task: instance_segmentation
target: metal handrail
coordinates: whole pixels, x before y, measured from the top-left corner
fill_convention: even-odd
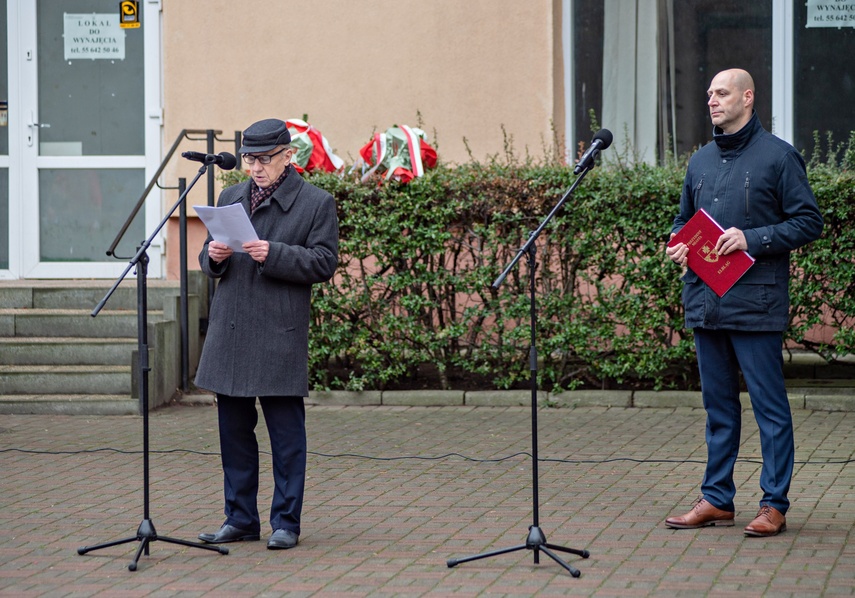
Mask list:
[[[116,237],[108,249],[106,253],[109,256],[117,257],[117,259],[129,259],[115,256],[115,249],[121,240],[147,199],[148,195],[157,183],[158,179],[162,173],[183,139],[185,138],[193,140],[189,135],[198,134],[206,134],[210,131],[214,135],[222,132],[218,131],[195,129],[182,129],[171,146],[156,172],[146,187],[141,196],[129,215],[126,221],[119,231]]]

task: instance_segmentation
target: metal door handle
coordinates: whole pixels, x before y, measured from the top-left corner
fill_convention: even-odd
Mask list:
[[[44,128],[50,128],[51,125],[48,123],[40,123],[36,122],[31,113],[27,126],[31,127]]]
[[[28,119],[27,126],[32,130],[27,135],[26,141],[28,146],[33,146],[34,142],[34,134],[33,129],[50,128],[50,124],[46,123],[38,123],[35,119],[32,111]]]

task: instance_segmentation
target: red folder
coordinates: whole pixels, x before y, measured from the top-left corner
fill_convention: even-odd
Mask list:
[[[669,242],[668,246],[684,243],[689,247],[688,266],[694,272],[721,297],[742,277],[755,261],[747,252],[740,250],[724,255],[719,255],[714,248],[724,230],[702,207]]]

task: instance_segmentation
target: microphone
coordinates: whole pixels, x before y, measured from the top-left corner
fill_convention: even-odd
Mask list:
[[[219,165],[220,168],[224,170],[232,170],[237,164],[237,160],[235,156],[227,152],[223,152],[219,154],[208,154],[192,151],[188,151],[181,154],[183,157],[192,161],[197,161],[207,165],[214,164]]]
[[[611,144],[613,140],[613,135],[608,129],[602,129],[594,135],[591,146],[585,151],[577,163],[574,169],[574,174],[578,174],[584,170],[594,167],[594,161],[599,152],[608,148]]]

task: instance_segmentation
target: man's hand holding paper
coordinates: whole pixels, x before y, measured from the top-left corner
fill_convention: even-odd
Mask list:
[[[234,252],[231,247],[224,243],[216,241],[211,241],[208,246],[208,257],[217,263],[220,263],[232,255]]]
[[[194,206],[197,214],[203,222],[214,240],[229,247],[231,251],[245,253],[244,244],[259,240],[256,232],[249,219],[243,206],[239,203],[221,207],[201,206]],[[219,260],[211,253],[211,244],[209,244],[209,256],[216,261],[221,261],[231,254],[226,255]]]
[[[257,240],[255,241],[250,241],[243,244],[242,248],[252,259],[259,263],[264,264],[269,253],[269,242],[264,240]]]

